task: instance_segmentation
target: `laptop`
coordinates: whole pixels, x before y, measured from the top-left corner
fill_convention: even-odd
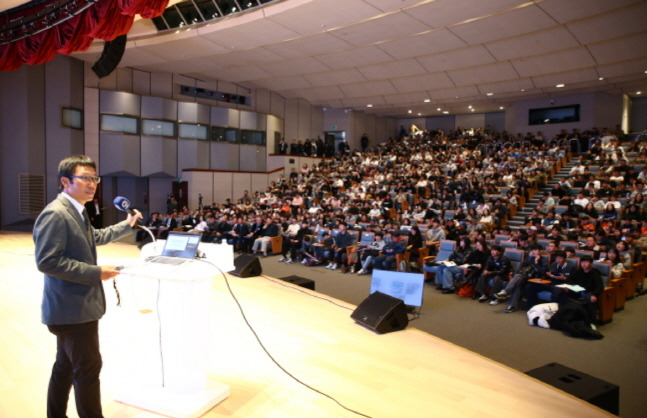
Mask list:
[[[193,260],[196,256],[198,248],[202,235],[193,233],[174,231],[170,231],[166,240],[164,248],[160,256],[156,256],[150,259],[149,262],[156,263],[176,265],[180,265]]]

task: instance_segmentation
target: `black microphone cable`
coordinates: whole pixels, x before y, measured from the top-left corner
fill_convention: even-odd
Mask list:
[[[370,418],[372,417],[370,416],[350,408],[346,406],[332,396],[307,384],[295,376],[283,367],[271,354],[265,346],[252,326],[249,322],[241,305],[232,290],[228,279],[225,273],[215,264],[205,258],[201,258],[197,260],[210,264],[218,270],[224,279],[226,285],[230,294],[235,302],[245,323],[252,333],[257,341],[259,345],[266,354],[275,365],[288,376],[301,385],[331,400],[344,409],[359,416]],[[330,300],[329,302],[346,309],[351,309],[340,305],[336,304]]]

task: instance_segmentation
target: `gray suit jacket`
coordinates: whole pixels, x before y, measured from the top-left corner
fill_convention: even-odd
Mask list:
[[[42,304],[42,323],[49,325],[73,324],[89,322],[100,319],[106,311],[105,296],[101,279],[101,269],[97,264],[96,245],[103,245],[130,233],[132,229],[126,220],[107,228],[99,229],[90,228],[91,233],[87,235],[84,220],[69,200],[64,195],[60,195],[49,204],[38,217],[35,224],[33,234],[37,267],[44,275],[44,288]]]

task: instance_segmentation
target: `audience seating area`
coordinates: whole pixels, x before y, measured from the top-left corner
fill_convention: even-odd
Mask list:
[[[591,256],[596,260],[593,266],[601,272],[605,289],[598,302],[598,322],[605,323],[630,300],[641,293],[647,268],[642,255],[647,246],[647,188],[643,184],[647,178],[647,145],[641,140],[623,144],[623,133],[595,129],[585,132],[563,132],[548,141],[539,134],[512,135],[486,128],[476,130],[434,131],[392,139],[364,153],[342,150],[334,156],[279,178],[264,190],[242,192],[236,201],[216,202],[193,211],[169,206],[168,212],[176,227],[201,233],[206,242],[229,242],[240,252],[250,251],[254,241],[264,234],[266,222],[277,225],[268,252],[282,255],[281,260],[312,265],[323,264],[350,273],[367,273],[362,264],[377,241],[376,235],[383,236],[386,247],[372,252],[374,258],[394,250],[392,268],[419,271],[425,263],[448,260],[461,236],[469,235],[472,244],[481,239],[489,246],[500,245],[513,267],[510,277],[519,269],[532,244],[540,245],[545,257],[552,261],[554,249],[573,250],[568,262],[578,266],[581,256]],[[622,276],[615,277],[604,251],[618,247],[622,255],[630,254]],[[342,223],[352,237],[341,249],[339,264],[335,259],[337,234]],[[538,209],[534,215],[528,214],[520,226],[507,223],[528,208]],[[306,243],[324,249],[309,255],[302,251]],[[575,157],[571,154],[574,139],[583,152]],[[237,223],[245,224],[244,235],[235,234]],[[595,246],[584,245],[588,237],[595,237]],[[153,218],[147,222],[149,227],[160,228]],[[546,292],[539,297],[550,301],[550,292]],[[433,273],[425,273],[426,280],[431,280]],[[326,231],[333,239],[325,241]]]

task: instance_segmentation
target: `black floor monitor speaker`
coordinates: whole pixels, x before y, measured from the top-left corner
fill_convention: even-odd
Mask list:
[[[280,280],[282,280],[311,290],[315,290],[315,283],[313,280],[302,277],[301,276],[291,275],[292,276],[288,276],[280,278]]]
[[[405,328],[408,324],[408,318],[404,302],[400,299],[385,294],[380,292],[374,292],[359,305],[351,315],[351,318],[366,327],[380,334],[401,330]]]
[[[114,40],[105,42],[102,54],[92,67],[92,69],[99,78],[106,77],[116,68],[120,62],[124,53],[127,40],[127,35],[122,35],[115,38]]]
[[[261,275],[262,273],[262,268],[258,257],[253,255],[246,254],[242,254],[234,260],[235,270],[228,272],[230,274],[243,278]]]
[[[619,415],[619,387],[615,385],[567,367],[557,363],[551,363],[544,366],[525,372],[530,376],[599,407],[615,415]]]

